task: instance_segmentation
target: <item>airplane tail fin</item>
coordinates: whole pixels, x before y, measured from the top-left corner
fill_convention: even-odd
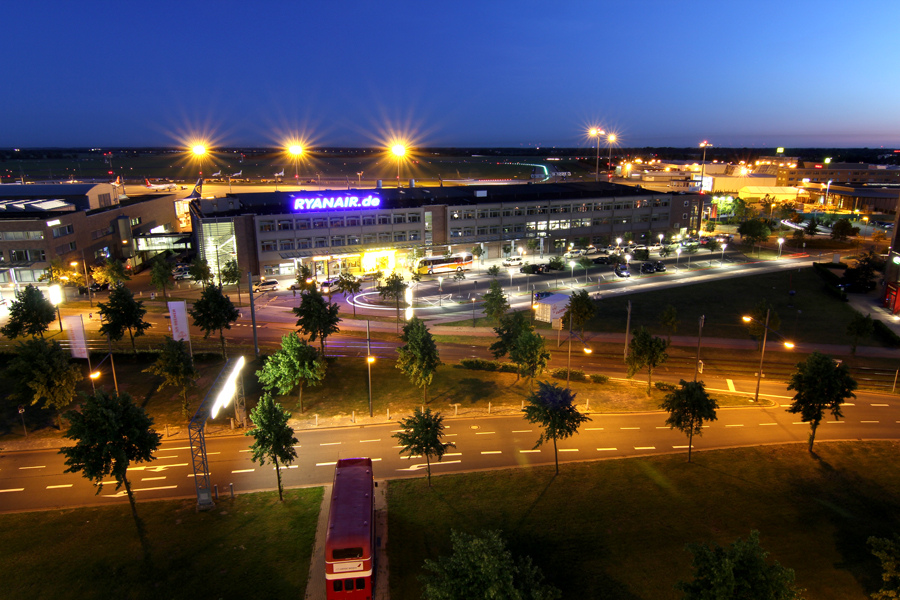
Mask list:
[[[150,183],[148,178],[145,178],[145,186],[149,188],[151,187],[151,183]]]
[[[188,195],[185,199],[201,199],[203,179],[201,176],[197,181],[190,195]]]

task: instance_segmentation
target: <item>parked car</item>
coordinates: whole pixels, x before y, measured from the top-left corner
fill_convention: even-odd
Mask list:
[[[571,259],[580,257],[585,254],[585,249],[571,249],[562,256],[566,259]]]
[[[837,287],[849,293],[866,293],[876,289],[876,283],[873,281],[860,281],[841,282]]]
[[[665,272],[666,268],[665,264],[661,261],[657,261],[655,264],[655,268],[656,272]]]
[[[651,262],[646,262],[641,265],[640,269],[640,273],[644,274],[648,274],[656,272],[655,264]]]
[[[96,282],[93,282],[90,287],[91,292],[105,291],[109,289],[109,283],[105,283],[101,284]]]
[[[542,291],[540,292],[535,292],[534,294],[534,298],[536,301],[548,297],[552,295],[552,292],[548,291]]]
[[[540,264],[527,264],[522,266],[519,270],[520,273],[531,274],[537,274],[543,272]]]
[[[617,265],[614,270],[616,276],[625,278],[631,276],[630,272],[626,266],[622,265]]]
[[[271,291],[277,291],[279,288],[279,283],[275,280],[268,280],[264,281],[258,282],[254,285],[253,291],[256,293]]]
[[[519,256],[511,256],[506,258],[502,260],[502,265],[507,267],[514,266],[523,266],[523,259]]]
[[[190,279],[191,277],[187,269],[173,273],[173,277],[176,281],[181,280]]]
[[[335,279],[327,279],[322,282],[319,286],[319,291],[323,294],[331,294],[338,290],[337,289],[338,279],[334,278]]]
[[[609,264],[610,260],[609,256],[607,255],[601,255],[596,257],[591,261],[595,264]]]

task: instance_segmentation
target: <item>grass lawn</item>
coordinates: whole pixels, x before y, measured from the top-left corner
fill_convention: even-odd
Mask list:
[[[432,490],[423,479],[392,481],[388,489],[391,596],[394,600],[420,598],[419,574],[423,560],[448,553],[450,528],[476,533],[488,529],[500,529],[514,555],[530,555],[552,583],[563,590],[563,598],[662,599],[681,597],[672,589],[676,581],[690,578],[691,554],[683,549],[686,542],[729,544],[756,529],[770,558],[796,571],[798,585],[807,590],[805,597],[819,599],[864,599],[880,585],[880,567],[864,545],[869,535],[888,537],[900,529],[900,465],[895,459],[900,443],[818,443],[818,458],[810,457],[803,444],[694,453],[694,464],[688,464],[684,455],[664,456],[561,465],[560,476],[553,477],[553,466],[435,477]]]
[[[194,500],[139,502],[137,511],[145,523],[152,550],[153,570],[145,569],[135,526],[127,504],[110,507],[0,515],[0,572],[3,577],[3,598],[105,599],[110,598],[302,598],[305,593],[318,516],[322,498],[322,487],[285,491],[285,503],[279,503],[277,492],[239,495],[233,501],[222,499],[212,511],[197,512]]]

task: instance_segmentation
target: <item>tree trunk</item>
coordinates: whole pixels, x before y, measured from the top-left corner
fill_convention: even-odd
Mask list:
[[[182,407],[183,415],[186,420],[189,418],[189,407],[186,395],[186,388],[182,387]]]
[[[557,441],[556,437],[553,438],[554,450],[554,454],[556,470],[556,474],[558,475],[559,473],[558,452],[557,445]]]
[[[224,335],[224,330],[220,328],[220,337],[223,356],[223,360],[227,361],[226,347],[226,343]]]
[[[134,337],[131,327],[128,328],[128,329],[133,349],[133,354],[137,355],[136,354],[136,348],[135,344]]]
[[[425,453],[427,469],[427,474],[428,486],[431,487],[431,483],[430,462],[430,456],[427,452]]]
[[[282,484],[279,466],[278,465],[278,461],[277,456],[273,455],[273,457],[277,478],[279,497],[280,501],[283,502]]]
[[[137,513],[135,500],[130,483],[125,476],[122,481],[126,490],[132,515],[135,522],[139,538],[142,548],[146,565],[151,565],[151,555],[149,543],[146,537],[144,525]]]
[[[808,450],[811,454],[813,451],[813,446],[815,438],[817,427],[817,423],[813,421],[810,425],[811,429],[810,428],[810,433],[808,441]]]
[[[354,319],[356,318],[356,307],[355,302],[352,303],[353,307]],[[347,299],[345,295],[345,300]]]
[[[691,460],[692,444],[692,440],[694,429],[693,424],[691,424],[691,427],[689,433],[689,443],[688,447],[689,451],[688,456],[688,461],[690,464]]]
[[[164,295],[164,299],[166,303],[168,303],[167,290],[165,283],[162,286],[162,290]]]
[[[243,304],[242,303],[241,296],[241,284],[240,279],[236,285],[239,297],[239,305]]]

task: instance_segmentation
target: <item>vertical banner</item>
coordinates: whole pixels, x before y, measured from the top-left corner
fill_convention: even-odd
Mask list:
[[[187,316],[186,305],[186,301],[169,301],[168,306],[170,317],[172,335],[172,339],[176,341],[186,341],[190,343],[189,326]]]
[[[72,316],[66,316],[63,320],[65,324],[65,328],[68,332],[71,347],[71,351],[73,358],[88,358],[88,352],[86,346],[82,315],[74,315]]]

